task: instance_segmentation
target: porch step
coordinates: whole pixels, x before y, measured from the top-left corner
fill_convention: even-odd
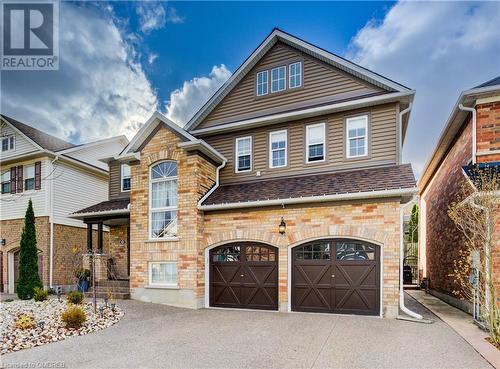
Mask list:
[[[119,299],[123,300],[130,299],[130,293],[128,292],[113,292],[113,298],[115,299]],[[96,293],[96,297],[102,299],[108,297],[108,293],[106,292],[101,292],[97,291]],[[93,294],[92,291],[90,291],[85,293],[86,298],[89,299],[93,298]]]

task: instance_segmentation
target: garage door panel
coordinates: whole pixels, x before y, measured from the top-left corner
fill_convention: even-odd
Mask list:
[[[304,289],[302,294],[300,298],[296,302],[296,306],[300,306],[301,311],[322,312],[328,312],[331,308],[331,288],[326,288]]]

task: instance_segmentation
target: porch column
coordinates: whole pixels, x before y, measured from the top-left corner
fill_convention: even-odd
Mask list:
[[[104,223],[100,222],[98,224],[98,253],[101,254],[103,253],[103,224]]]
[[[87,223],[87,251],[88,253],[92,253],[93,249],[92,240],[92,223]]]

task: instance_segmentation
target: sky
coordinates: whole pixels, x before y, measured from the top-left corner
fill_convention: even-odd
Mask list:
[[[471,88],[500,74],[500,2],[158,2],[64,2],[60,4],[60,67],[58,71],[2,71],[0,83],[0,108],[3,113],[77,144],[125,133],[130,139],[155,110],[159,110],[182,126],[224,82],[275,27],[360,64],[417,91],[403,152],[403,161],[412,163],[417,176],[422,170],[461,91]]]

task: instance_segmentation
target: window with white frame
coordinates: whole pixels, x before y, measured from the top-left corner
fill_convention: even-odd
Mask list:
[[[154,165],[150,169],[150,236],[152,239],[161,238],[175,237],[177,233],[177,164],[173,161],[165,161]]]
[[[297,62],[289,65],[289,87],[290,89],[300,87],[302,84],[302,64],[301,62]]]
[[[286,66],[281,66],[271,70],[271,93],[282,91],[286,89]]]
[[[256,84],[257,92],[257,96],[267,95],[268,91],[268,71],[266,70],[267,71],[262,71],[257,73],[257,77],[256,81],[257,85]]]
[[[9,169],[1,174],[1,193],[3,194],[10,193],[11,191],[10,183],[11,179],[11,174]]]
[[[127,164],[122,164],[121,167],[121,191],[123,192],[130,191],[131,187],[131,169],[129,165]]]
[[[13,135],[9,135],[11,136],[7,136],[1,137],[1,148],[2,152],[14,150],[15,148],[15,136]]]
[[[272,168],[285,167],[287,164],[287,130],[281,130],[283,131],[270,132],[270,142],[269,165]]]
[[[24,190],[34,190],[35,188],[35,165],[28,165],[24,167]]]
[[[153,286],[168,286],[177,287],[177,266],[176,262],[149,262],[149,284]]]
[[[346,154],[347,158],[363,157],[368,155],[367,143],[368,119],[367,115],[357,117],[347,118],[346,123]]]
[[[308,163],[312,162],[325,161],[325,124],[323,123],[318,124],[310,125],[306,127],[306,157]]]
[[[236,139],[236,172],[244,172],[251,171],[252,167],[252,136],[242,137]]]

